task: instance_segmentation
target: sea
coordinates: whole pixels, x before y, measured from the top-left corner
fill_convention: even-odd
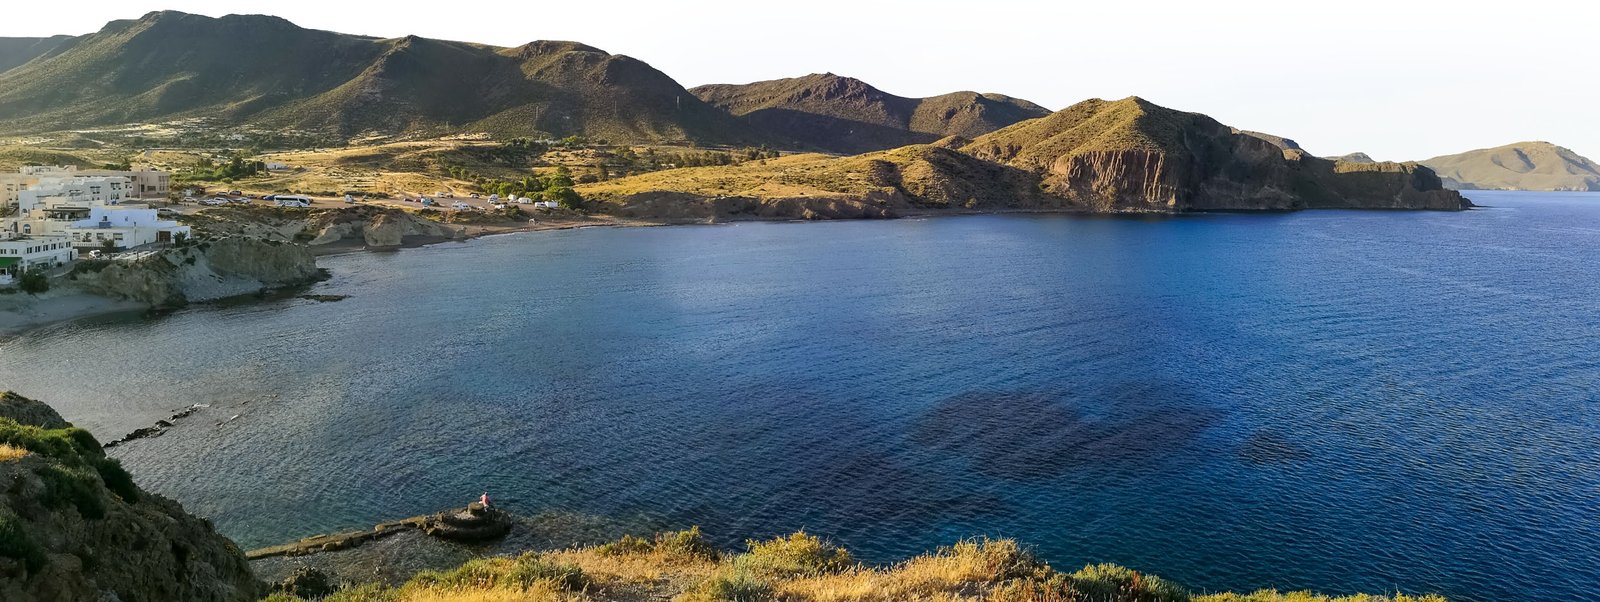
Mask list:
[[[248,302],[200,305],[162,316],[105,316],[52,325],[0,342],[0,386],[46,401],[105,442],[200,404],[161,435],[111,449],[144,488],[174,498],[247,548],[463,505],[483,493],[516,513],[585,515],[643,531],[698,525],[721,546],[805,529],[846,547],[866,563],[892,563],[969,537],[1013,537],[1060,569],[1111,561],[1201,590],[1312,589],[1328,593],[1437,592],[1462,601],[1594,599],[1600,589],[1600,193],[1468,192],[1480,208],[1464,212],[1320,211],[1139,217],[1013,215],[576,230],[506,235],[404,250],[323,257],[333,277],[303,293],[349,297],[329,302],[288,295]]]

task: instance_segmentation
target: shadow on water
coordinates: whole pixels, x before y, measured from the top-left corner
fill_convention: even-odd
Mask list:
[[[1186,389],[1171,383],[1122,384],[1096,391],[1080,393],[975,392],[958,395],[939,403],[914,426],[910,439],[916,444],[956,454],[982,475],[1014,479],[1046,479],[1084,467],[1119,468],[1152,464],[1186,447],[1221,417],[1218,410],[1195,403]]]
[[[1245,442],[1239,452],[1240,459],[1252,465],[1293,464],[1311,460],[1313,455],[1311,449],[1293,442],[1281,433],[1273,431],[1261,431],[1252,434]]]

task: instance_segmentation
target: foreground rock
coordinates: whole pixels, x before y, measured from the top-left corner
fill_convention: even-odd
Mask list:
[[[309,284],[322,278],[311,252],[305,246],[241,237],[229,237],[198,242],[164,250],[137,260],[85,260],[78,263],[69,278],[72,284],[85,291],[110,297],[136,301],[156,308],[179,307],[187,304],[258,293],[265,290]]]
[[[243,553],[233,543],[217,533],[209,522],[186,513],[178,503],[140,490],[115,461],[104,456],[91,434],[71,427],[45,404],[7,393],[0,396],[0,496],[0,599],[9,602],[72,602],[88,600],[225,602],[258,600],[265,587],[253,577]]]
[[[512,519],[500,510],[474,503],[465,508],[415,517],[377,525],[373,529],[312,536],[292,543],[249,551],[247,555],[251,560],[281,556],[295,556],[352,549],[373,541],[412,531],[458,543],[477,544],[488,542],[505,536],[512,528]]]

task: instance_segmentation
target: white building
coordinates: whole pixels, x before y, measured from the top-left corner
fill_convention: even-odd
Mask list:
[[[125,249],[156,243],[170,243],[180,236],[192,236],[190,227],[159,218],[157,210],[143,205],[123,205],[120,195],[127,180],[120,176],[77,176],[66,182],[42,185],[19,194],[19,216],[12,220],[7,230],[14,234],[40,236],[65,236],[72,246],[82,249],[106,248]]]
[[[68,264],[77,258],[77,253],[67,236],[27,236],[6,232],[0,232],[0,284],[6,284],[26,271],[36,268],[52,268]]]
[[[17,192],[16,204],[20,213],[33,209],[65,204],[87,205],[94,204],[116,205],[122,202],[131,186],[128,179],[123,176],[41,176],[34,186]]]
[[[80,177],[126,178],[118,187],[119,198],[166,198],[170,192],[171,173],[150,169],[126,170],[79,170],[74,166],[24,166],[16,173],[0,173],[0,202],[7,204],[17,204],[21,192],[49,185],[69,183]]]
[[[155,209],[139,206],[117,206],[95,205],[86,207],[60,206],[33,212],[37,216],[21,224],[44,234],[65,235],[76,248],[83,249],[96,249],[109,247],[120,250],[158,243],[170,243],[181,237],[192,237],[191,227],[173,221],[160,219]]]

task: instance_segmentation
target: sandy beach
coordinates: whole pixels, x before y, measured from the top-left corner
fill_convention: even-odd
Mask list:
[[[21,293],[0,295],[0,338],[14,336],[33,328],[56,322],[97,315],[146,309],[145,305],[134,301],[118,300],[70,289],[58,288],[37,296]]]

